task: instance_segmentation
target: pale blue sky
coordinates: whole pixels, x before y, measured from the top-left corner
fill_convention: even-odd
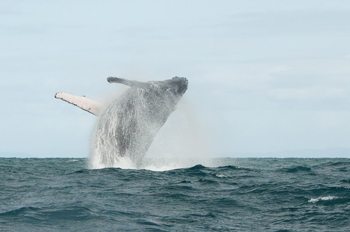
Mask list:
[[[319,156],[350,156],[350,35],[350,2],[332,0],[282,1],[100,1],[27,1],[1,0],[0,5],[0,92],[1,115],[0,156],[22,155],[43,156],[69,156],[84,157],[88,154],[90,134],[96,118],[53,99],[54,93],[61,90],[102,100],[119,89],[110,85],[104,80],[110,75],[141,80],[156,80],[166,79],[176,75],[189,77],[190,85],[186,97],[210,135],[215,155],[249,156]]]

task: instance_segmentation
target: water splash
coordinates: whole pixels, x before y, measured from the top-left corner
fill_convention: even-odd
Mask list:
[[[211,141],[210,135],[204,125],[200,120],[200,118],[196,113],[195,109],[189,100],[183,97],[176,110],[169,118],[165,125],[161,129],[155,138],[146,156],[149,159],[145,161],[145,168],[153,170],[166,170],[178,168],[184,168],[191,167],[198,164],[201,164],[205,166],[216,166],[215,162],[213,162],[211,155],[213,154],[210,147]]]
[[[113,140],[108,139],[109,136],[115,136],[112,128],[115,128],[118,120],[118,114],[114,112],[118,109],[112,107],[105,113],[109,117],[102,117],[98,120],[103,120],[103,127],[100,127],[95,130],[93,145],[93,153],[90,157],[90,168],[100,168],[113,167],[127,169],[146,169],[156,171],[162,171],[181,168],[185,168],[200,164],[207,166],[213,166],[213,162],[210,158],[210,140],[205,132],[203,126],[199,121],[190,103],[186,99],[182,99],[177,108],[170,116],[165,124],[159,131],[155,131],[156,135],[145,156],[140,163],[136,164],[131,155],[130,156],[118,157],[116,153],[117,144],[113,143]],[[107,163],[102,159],[107,157]],[[138,120],[143,121],[142,116]]]

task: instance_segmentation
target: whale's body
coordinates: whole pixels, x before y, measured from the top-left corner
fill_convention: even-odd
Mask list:
[[[129,86],[129,89],[125,91],[122,95],[112,101],[103,111],[92,101],[83,97],[65,96],[63,92],[55,96],[69,102],[93,114],[99,115],[95,130],[95,135],[93,139],[93,144],[91,158],[94,162],[106,167],[113,166],[122,158],[127,158],[134,162],[138,167],[141,163],[143,158],[160,128],[162,127],[187,89],[188,82],[186,78],[178,77],[163,81],[140,82],[111,77],[107,82],[114,83],[121,83]],[[71,99],[75,97],[79,99]]]

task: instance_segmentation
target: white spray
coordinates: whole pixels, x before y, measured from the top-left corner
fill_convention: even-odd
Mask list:
[[[90,157],[90,166],[93,168],[116,167],[127,168],[144,168],[160,170],[190,166],[194,164],[198,164],[198,155],[202,160],[207,150],[205,148],[207,143],[203,142],[203,134],[198,129],[197,122],[186,106],[186,104],[182,104],[169,119],[164,128],[162,127],[168,118],[187,89],[187,79],[175,77],[169,80],[158,82],[151,82],[145,83],[136,82],[137,88],[131,88],[108,106],[98,119],[92,145],[92,153]],[[111,78],[119,83],[125,83],[132,86],[135,83],[117,78]],[[158,131],[162,128],[157,137]],[[144,156],[149,151],[145,159]]]

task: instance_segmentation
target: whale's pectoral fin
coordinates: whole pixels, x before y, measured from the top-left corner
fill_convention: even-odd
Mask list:
[[[124,79],[116,77],[108,77],[107,80],[109,83],[118,83],[126,85],[132,87],[141,88],[145,88],[150,85],[144,82],[135,81],[131,80]]]
[[[92,114],[97,115],[101,112],[101,104],[100,104],[97,102],[87,98],[84,96],[75,96],[71,94],[63,92],[59,92],[55,94],[55,98],[60,99],[71,104],[76,106]]]

